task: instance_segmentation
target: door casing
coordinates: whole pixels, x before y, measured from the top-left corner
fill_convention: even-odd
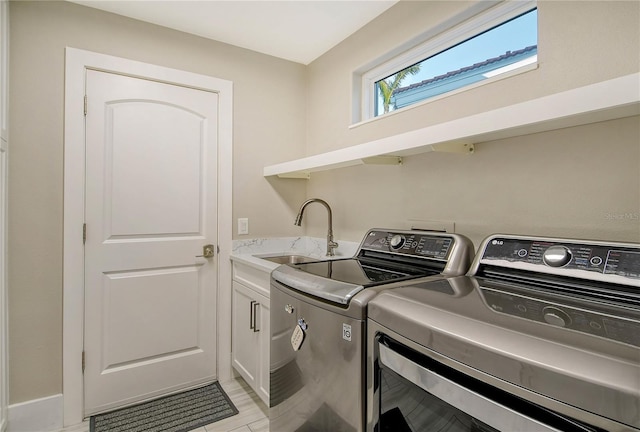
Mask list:
[[[64,427],[79,423],[83,420],[83,391],[82,358],[84,323],[84,250],[83,246],[85,158],[84,114],[85,70],[92,69],[133,76],[215,92],[219,95],[218,180],[218,239],[220,251],[218,258],[218,346],[217,350],[218,380],[223,381],[231,378],[231,336],[230,332],[231,288],[231,267],[229,258],[231,250],[232,236],[232,98],[233,84],[229,81],[207,76],[78,49],[67,47],[65,53],[64,193],[63,256],[63,416]]]

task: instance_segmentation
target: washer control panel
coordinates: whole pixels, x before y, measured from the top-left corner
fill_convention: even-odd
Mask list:
[[[361,245],[360,249],[410,256],[429,259],[447,260],[454,243],[454,237],[446,234],[414,231],[395,231],[371,230],[365,237]]]
[[[482,253],[481,262],[500,261],[507,262],[506,266],[519,267],[530,265],[536,266],[536,270],[541,271],[545,268],[552,268],[570,275],[572,271],[585,271],[597,273],[604,275],[614,275],[638,281],[640,280],[640,245],[621,245],[581,242],[573,242],[569,240],[561,242],[553,239],[524,239],[504,237],[493,237],[488,240]]]
[[[511,315],[558,327],[561,327],[597,336],[640,347],[640,322],[634,319],[606,314],[587,309],[570,306],[559,303],[547,301],[530,296],[522,295],[503,290],[482,287],[481,291],[488,307],[497,312]]]

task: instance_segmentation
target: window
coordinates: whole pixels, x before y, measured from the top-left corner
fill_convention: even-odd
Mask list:
[[[363,106],[364,119],[379,116],[449,92],[476,84],[537,63],[537,10],[534,2],[504,2],[432,38],[403,55],[390,60],[363,75]]]

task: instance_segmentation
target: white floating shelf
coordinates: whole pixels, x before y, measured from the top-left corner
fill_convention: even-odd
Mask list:
[[[466,117],[341,149],[264,167],[264,176],[277,176],[285,178],[311,178],[309,173],[369,163],[401,164],[401,157],[433,151],[441,151],[463,153],[474,153],[473,144],[488,141],[627,117],[640,114],[640,72],[621,77]]]

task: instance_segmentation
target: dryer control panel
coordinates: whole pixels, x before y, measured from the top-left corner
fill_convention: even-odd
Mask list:
[[[486,240],[482,252],[480,263],[562,275],[569,276],[577,276],[585,271],[593,275],[612,276],[633,281],[633,285],[640,285],[640,245],[628,244],[607,244],[600,242],[590,242],[555,239],[533,238],[518,238],[495,236]]]

